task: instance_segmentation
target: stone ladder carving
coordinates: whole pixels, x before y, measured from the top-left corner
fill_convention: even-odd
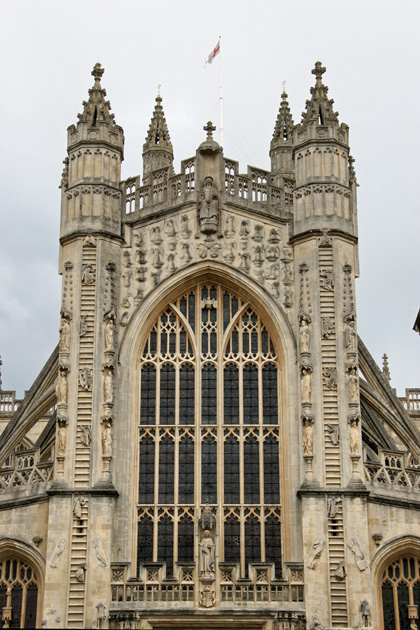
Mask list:
[[[80,496],[79,496],[75,496],[74,503],[71,539],[71,553],[69,589],[68,610],[68,617],[67,622],[69,628],[80,628],[84,627],[85,594],[85,584],[84,579],[86,564],[87,550],[88,499]]]
[[[335,502],[335,514],[328,519],[328,552],[329,560],[330,588],[332,619],[332,625],[335,627],[347,627],[347,599],[345,569],[339,573],[344,577],[337,577],[337,570],[340,566],[344,566],[345,551],[344,536],[342,501],[340,500]]]

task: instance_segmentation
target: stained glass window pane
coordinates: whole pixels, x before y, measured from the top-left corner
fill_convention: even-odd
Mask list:
[[[239,372],[237,366],[228,363],[224,370],[224,425],[235,425],[239,424]]]
[[[240,563],[240,523],[235,517],[231,516],[226,519],[224,524],[224,528],[225,562]]]
[[[244,442],[244,500],[245,504],[260,504],[259,479],[259,444],[256,438],[250,437]]]
[[[247,364],[243,370],[243,404],[244,424],[258,424],[259,420],[259,406],[258,383],[258,370],[256,366],[252,364]]]
[[[264,503],[269,505],[278,504],[280,501],[279,474],[279,452],[277,439],[274,437],[267,437],[264,443],[263,449],[264,451]]]
[[[260,523],[257,517],[252,515],[245,521],[245,574],[248,575],[248,564],[252,562],[261,562],[261,538]]]
[[[12,618],[9,628],[21,628],[22,599],[23,591],[22,587],[17,584],[13,586],[12,593],[11,603],[12,607]]]
[[[180,519],[178,526],[178,562],[193,562],[194,558],[194,523],[189,517],[185,516]]]
[[[397,586],[398,598],[398,606],[400,626],[400,630],[410,630],[410,623],[408,615],[409,596],[408,589],[407,585],[401,582]]]
[[[192,504],[194,501],[194,444],[192,438],[184,437],[179,444],[179,481],[178,500],[180,504]]]
[[[277,379],[277,368],[271,364],[267,364],[262,371],[263,389],[263,420],[264,424],[274,425],[278,423],[278,402]]]
[[[173,425],[175,421],[175,368],[171,365],[165,364],[160,371],[160,425]]]
[[[395,615],[394,608],[393,589],[392,585],[388,581],[382,585],[383,619],[384,617],[384,630],[395,630]]]
[[[240,504],[240,481],[239,458],[239,442],[235,437],[230,436],[225,440],[224,447],[224,504]]]
[[[202,502],[217,503],[217,444],[215,440],[210,437],[206,437],[202,443],[202,493],[201,491]]]
[[[141,374],[141,411],[140,420],[142,425],[151,425],[155,424],[156,408],[156,372],[154,366],[147,364],[143,366]]]
[[[179,374],[179,421],[181,425],[193,425],[195,421],[195,378],[194,369],[190,364],[186,364],[181,367]]]
[[[216,368],[212,365],[206,364],[202,370],[202,424],[208,424],[213,425],[217,423],[217,373]]]
[[[174,498],[174,453],[175,447],[174,442],[168,435],[160,441],[159,448],[159,503],[165,505],[173,504]]]
[[[154,503],[154,472],[155,450],[155,445],[154,441],[149,435],[143,438],[140,444],[140,452],[139,457],[140,461],[139,476],[139,504],[150,504]]]
[[[275,516],[269,516],[265,522],[265,542],[266,562],[275,562],[275,574],[276,578],[280,578],[282,576],[281,555],[281,524]]]
[[[32,583],[27,587],[26,603],[25,624],[25,628],[36,628],[36,617],[37,607],[38,589],[37,585]]]
[[[165,514],[158,523],[158,562],[166,562],[166,574],[168,577],[173,575],[173,520]]]
[[[149,562],[153,561],[153,522],[151,518],[146,516],[139,521],[138,526],[137,556],[137,572],[139,576],[140,563]]]

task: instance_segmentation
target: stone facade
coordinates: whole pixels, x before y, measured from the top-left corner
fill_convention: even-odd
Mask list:
[[[12,416],[0,438],[0,604],[5,628],[20,615],[23,627],[76,628],[238,628],[280,630],[418,627],[420,538],[420,437],[416,424],[418,390],[409,390],[401,403],[357,334],[355,283],[358,273],[356,182],[347,124],[340,123],[323,80],[324,69],[319,61],[314,67],[315,83],[300,124],[294,124],[284,92],[270,145],[271,171],[250,167],[244,175],[213,138],[213,123],[204,125],[205,137],[194,156],[182,161],[179,174],[173,168],[173,148],[159,95],[143,149],[143,176],[121,181],[124,139],[101,84],[102,67],[93,67],[94,84],[77,123],[68,128],[68,150],[61,182],[60,272],[63,278],[59,344],[22,402],[8,392],[2,403]]]

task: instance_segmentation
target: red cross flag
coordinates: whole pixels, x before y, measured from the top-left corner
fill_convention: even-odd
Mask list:
[[[216,46],[207,58],[206,63],[211,64],[212,62],[215,58],[220,52],[220,38]]]

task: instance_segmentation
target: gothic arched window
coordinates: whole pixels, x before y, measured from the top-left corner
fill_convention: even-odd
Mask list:
[[[0,560],[0,615],[1,619],[0,623],[0,627],[21,628],[35,628],[37,624],[38,580],[35,570],[27,563],[17,558],[11,557],[6,557]]]
[[[276,352],[268,331],[258,312],[246,301],[218,284],[200,284],[168,305],[152,326],[141,356],[140,369],[139,468],[137,565],[147,562],[165,562],[167,576],[173,575],[177,562],[193,562],[197,559],[198,543],[195,539],[195,521],[205,505],[209,505],[218,522],[219,558],[221,562],[237,564],[240,576],[247,577],[251,563],[274,563],[276,576],[281,577],[280,437],[279,416],[279,373]]]
[[[383,626],[383,630],[408,630],[412,627],[410,619],[414,613],[416,617],[420,610],[420,558],[408,555],[391,562],[386,568],[382,574],[381,583]]]

